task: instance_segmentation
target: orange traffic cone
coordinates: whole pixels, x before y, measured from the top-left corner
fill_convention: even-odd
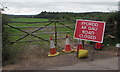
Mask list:
[[[70,52],[74,50],[71,49],[71,47],[68,35],[66,35],[66,46],[64,50],[62,51],[66,52]]]
[[[100,48],[101,50],[103,46],[102,43],[95,43],[95,49],[99,50]]]
[[[82,44],[82,40],[78,40],[78,45],[77,49],[84,49]]]
[[[74,51],[78,51],[80,49],[85,49],[83,47],[82,40],[78,40],[77,49]]]
[[[53,41],[52,36],[50,38],[50,54],[49,52],[48,56],[55,56],[59,55],[59,52],[57,52]]]

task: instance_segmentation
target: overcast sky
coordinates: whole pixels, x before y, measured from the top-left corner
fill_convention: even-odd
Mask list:
[[[8,7],[9,9],[10,10],[6,9],[7,10],[2,13],[12,14],[19,15],[31,15],[38,14],[42,11],[58,12],[78,12],[76,13],[81,12],[108,12],[118,10],[118,4],[119,0],[1,0],[1,2],[3,5]],[[1,5],[0,8],[2,7]]]

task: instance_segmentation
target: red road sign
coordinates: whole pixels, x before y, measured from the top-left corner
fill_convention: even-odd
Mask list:
[[[96,42],[102,43],[103,41],[104,34],[105,28],[105,22],[96,21],[84,20],[77,20],[76,23],[76,27],[74,33],[74,38],[81,39],[82,40],[86,40]]]

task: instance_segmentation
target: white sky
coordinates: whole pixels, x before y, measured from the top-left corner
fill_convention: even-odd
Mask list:
[[[1,2],[118,2],[120,0],[1,0]]]
[[[1,2],[3,5],[8,7],[9,9],[8,11],[6,8],[6,11],[2,12],[8,14],[23,15],[31,15],[38,14],[42,11],[58,12],[108,12],[118,10],[118,4],[119,0],[1,0],[0,4]],[[0,8],[2,7],[1,5]]]

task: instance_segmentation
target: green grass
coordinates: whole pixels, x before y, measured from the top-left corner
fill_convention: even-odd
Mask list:
[[[36,18],[14,18],[12,19],[11,20],[11,21],[20,22],[37,22],[48,21],[48,19],[44,19]],[[44,26],[45,24],[49,24],[47,23],[39,23],[33,24],[21,23],[7,23],[15,27],[25,27],[38,26]]]
[[[12,19],[11,20],[11,21],[20,22],[37,22],[44,21],[48,21],[48,19],[36,18],[14,18]]]
[[[11,19],[11,21],[20,22],[35,22],[48,21],[48,19],[33,18],[15,18]],[[8,24],[13,26],[16,27],[38,27],[45,26],[46,24],[50,24],[48,23],[40,23],[32,24],[18,23],[8,23]],[[26,34],[18,30],[11,28],[6,29],[8,30],[10,34]],[[36,32],[34,33],[39,33],[50,32],[54,32],[54,28],[43,28],[43,29]],[[66,27],[57,27],[57,32],[59,32],[72,31],[72,30]],[[38,35],[35,35],[44,39],[49,39],[49,37],[55,35],[53,34],[42,34]],[[16,36],[10,36],[10,40],[13,41],[14,41],[22,37],[22,36],[26,36],[24,35],[18,35]],[[29,36],[24,39],[20,41],[33,40],[40,40],[32,36]],[[21,28],[22,30],[27,31],[30,33],[31,32],[37,29],[33,28]],[[66,22],[62,22],[63,24],[68,25],[73,25],[76,23],[67,21]],[[73,34],[73,33],[60,33],[65,35],[66,34],[74,35]],[[63,26],[61,24],[57,23],[57,26]],[[48,26],[54,26],[54,23],[53,23]],[[70,27],[73,28],[75,27]]]
[[[15,18],[11,19],[11,21],[20,22],[37,22],[48,21],[48,19],[36,18]],[[36,26],[43,26],[49,23],[37,23],[33,24],[21,23],[7,23],[16,27],[23,27]],[[66,25],[74,25],[75,23],[70,21],[66,21],[64,22],[60,22]],[[50,26],[54,26],[53,22]],[[57,22],[57,26],[60,26],[59,22],[58,24]]]
[[[50,23],[37,23],[33,24],[21,23],[8,23],[8,24],[13,26],[16,27],[32,27],[39,26],[43,26],[48,24]],[[52,23],[51,25],[53,25]]]

